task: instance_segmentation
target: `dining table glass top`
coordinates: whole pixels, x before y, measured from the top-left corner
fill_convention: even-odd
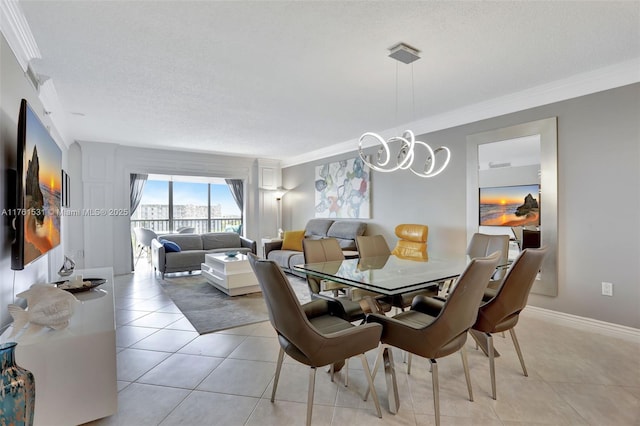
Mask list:
[[[386,295],[396,295],[437,285],[440,282],[457,277],[462,273],[471,259],[465,254],[450,254],[444,255],[430,254],[426,260],[413,260],[400,258],[394,255],[364,258],[347,259],[340,261],[334,261],[296,265],[293,269],[303,273],[355,287],[380,293]]]

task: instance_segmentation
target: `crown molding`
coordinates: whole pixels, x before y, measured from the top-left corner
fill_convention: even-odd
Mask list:
[[[427,133],[454,127],[486,119],[566,100],[635,83],[640,82],[640,57],[631,60],[534,87],[504,96],[400,125],[393,128],[411,128],[416,136]],[[298,156],[283,159],[281,164],[283,168],[318,160],[337,155],[356,151],[358,146],[358,138],[349,140]],[[392,128],[385,132],[393,132]],[[370,144],[364,147],[374,146]]]
[[[30,61],[35,58],[41,58],[41,54],[29,26],[17,0],[0,0],[0,30],[5,37],[9,45],[23,70],[26,71]]]
[[[6,39],[18,63],[26,74],[30,62],[34,59],[40,59],[42,56],[27,21],[17,0],[0,0],[0,30]],[[38,97],[42,103],[45,111],[53,125],[52,133],[68,148],[72,142],[69,136],[65,119],[61,112],[63,110],[53,83],[49,78],[38,89]]]

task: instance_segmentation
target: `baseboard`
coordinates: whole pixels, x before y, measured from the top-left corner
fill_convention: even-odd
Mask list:
[[[521,315],[532,317],[545,320],[553,320],[554,323],[587,331],[589,331],[612,337],[621,338],[636,343],[640,343],[640,329],[639,329],[579,316],[528,305],[522,312]]]

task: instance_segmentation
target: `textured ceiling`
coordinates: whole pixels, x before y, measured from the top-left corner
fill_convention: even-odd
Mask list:
[[[363,131],[379,131],[424,118],[640,57],[640,2],[630,2],[384,2],[155,1],[21,1],[22,8],[43,56],[31,64],[38,73],[52,77],[72,140],[120,143],[124,145],[215,152],[254,157],[286,159],[357,138]],[[400,40],[420,49],[423,57],[411,66],[387,58],[387,49]],[[411,96],[412,71],[416,101]],[[396,103],[396,72],[399,97]]]

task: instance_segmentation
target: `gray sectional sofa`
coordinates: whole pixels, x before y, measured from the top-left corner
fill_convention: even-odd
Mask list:
[[[336,238],[345,253],[345,257],[350,257],[357,256],[356,237],[364,234],[366,230],[366,223],[361,221],[351,220],[317,219],[310,219],[305,227],[305,238],[317,239],[328,238]],[[276,261],[284,271],[300,276],[304,275],[293,270],[293,265],[304,264],[304,257],[303,252],[291,250],[282,250],[282,241],[274,241],[265,244],[264,249],[264,254],[265,258]]]
[[[161,235],[151,243],[152,257],[152,263],[155,271],[159,271],[164,279],[165,273],[201,270],[201,265],[205,260],[205,253],[222,253],[234,250],[241,253],[256,252],[257,243],[232,232],[216,232],[218,233],[194,234],[173,234]],[[169,251],[159,240],[163,239],[179,245],[180,251],[176,252]]]

